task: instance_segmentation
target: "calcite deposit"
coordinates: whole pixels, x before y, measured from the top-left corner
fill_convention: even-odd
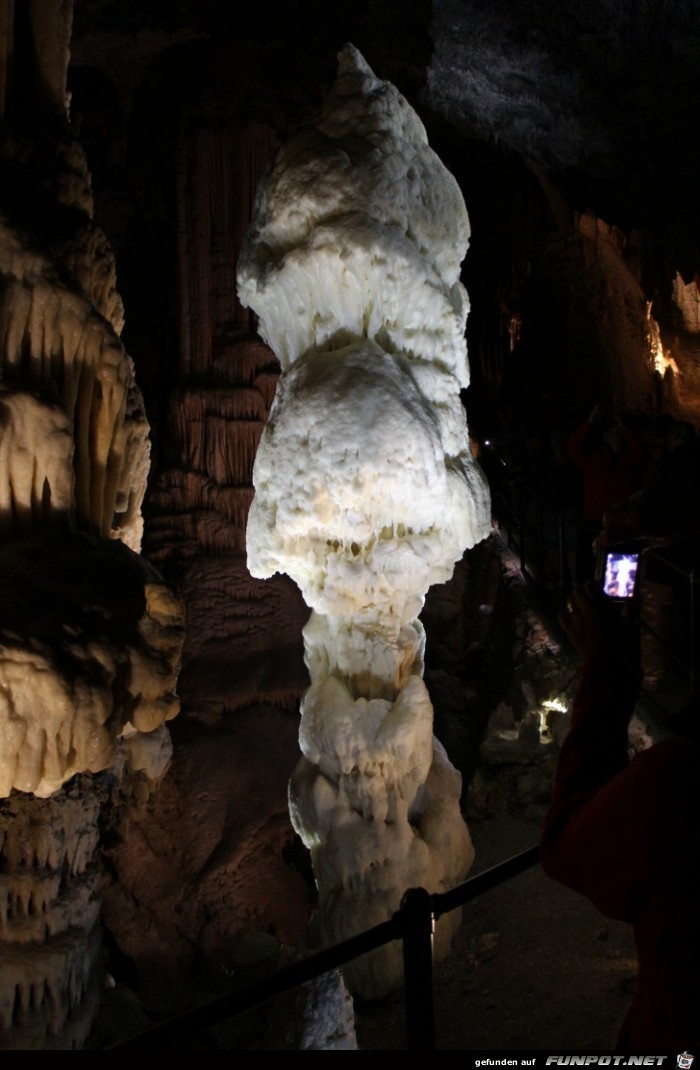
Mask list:
[[[422,123],[395,87],[376,78],[359,53],[349,44],[340,53],[337,80],[316,123],[304,128],[282,148],[259,191],[253,223],[239,263],[239,295],[260,317],[260,333],[279,356],[284,371],[254,465],[255,494],[247,529],[248,563],[253,576],[291,575],[313,611],[304,633],[311,686],[303,701],[300,740],[303,756],[289,786],[292,821],[310,850],[319,890],[321,939],[331,943],[388,917],[409,885],[442,891],[462,879],[472,860],[471,842],[459,810],[460,778],[432,733],[432,706],[422,678],[424,633],[418,618],[429,585],[447,580],[464,550],[486,536],[490,527],[488,491],[470,453],[460,390],[469,384],[464,330],[469,302],[458,275],[469,237],[468,216],[456,182],[429,147]],[[400,948],[388,948],[353,965],[347,973],[353,988],[367,997],[383,995],[401,980]],[[437,926],[436,949],[445,953],[456,918],[450,914]]]
[[[76,278],[70,286],[60,264],[28,245],[20,230],[0,220],[0,277],[3,283],[0,301],[0,361],[2,365],[1,410],[4,430],[0,473],[2,484],[0,509],[14,515],[14,526],[23,530],[45,526],[48,514],[72,513],[107,536],[114,534],[138,551],[142,528],[141,507],[149,465],[148,427],[130,359],[124,352],[117,333],[122,324],[121,305],[104,293],[103,279],[94,300],[102,300],[104,313],[86,297],[87,278]],[[88,252],[94,241],[93,229],[83,226],[65,253],[68,262]],[[106,269],[101,262],[98,271],[100,278]]]
[[[87,777],[76,779],[69,789],[46,801],[24,794],[0,801],[0,839],[4,869],[0,877],[0,1050],[69,1049],[81,1047],[90,1029],[99,1001],[101,987],[99,869],[96,859],[100,809],[105,799],[105,788]]]
[[[77,773],[98,772],[113,765],[122,737],[136,745],[136,733],[154,733],[179,711],[175,688],[179,650],[182,639],[182,612],[178,599],[153,569],[118,543],[70,533],[52,541],[40,538],[0,545],[0,798],[9,796],[13,789],[46,799]],[[155,775],[161,775],[169,755],[169,745],[164,741],[166,749]]]
[[[107,769],[114,780],[128,763],[143,776],[157,780],[168,764],[171,744],[164,723],[179,711],[175,688],[183,628],[181,604],[170,587],[139,556],[142,526],[141,507],[149,465],[148,426],[132,363],[120,340],[124,312],[116,288],[114,261],[105,238],[93,222],[89,171],[81,148],[70,128],[65,87],[72,4],[63,2],[0,4],[0,154],[3,166],[0,227],[0,1049],[79,1048],[87,1037],[98,1001],[101,975],[97,848],[100,808],[107,795]]]

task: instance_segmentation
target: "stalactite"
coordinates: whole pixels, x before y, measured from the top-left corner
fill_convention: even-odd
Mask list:
[[[108,788],[85,776],[77,780],[70,789],[46,801],[19,794],[0,800],[0,844],[5,871],[0,877],[0,1049],[68,1049],[81,1046],[87,1038],[99,998],[100,944],[97,848],[99,811]]]
[[[0,375],[8,384],[22,383],[22,390],[34,388],[47,392],[62,409],[74,437],[75,499],[78,520],[108,535],[112,532],[119,490],[128,485],[132,490],[131,515],[125,517],[122,510],[119,524],[121,536],[138,549],[138,533],[130,535],[129,525],[139,526],[138,514],[145,487],[145,473],[148,463],[147,424],[133,374],[133,367],[110,326],[79,293],[60,282],[50,261],[33,252],[19,253],[19,238],[6,226],[0,228],[0,275],[3,281],[0,314],[4,327]],[[63,512],[67,505],[46,474],[52,493],[52,509]],[[39,448],[37,456],[40,469],[53,467],[51,458]],[[31,353],[29,365],[22,361],[22,354]],[[127,408],[130,422],[126,428]]]

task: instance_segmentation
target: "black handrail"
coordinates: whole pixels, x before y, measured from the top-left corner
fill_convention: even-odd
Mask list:
[[[432,896],[433,909],[437,918],[474,898],[516,876],[538,863],[539,859],[539,846],[533,846],[473,877],[445,893],[440,893]]]
[[[325,950],[316,952],[268,977],[226,994],[105,1049],[110,1051],[165,1049],[203,1029],[209,1028],[261,1005],[296,987],[343,965],[355,958],[397,939],[404,940],[405,990],[407,1029],[407,1050],[435,1050],[432,977],[432,928],[437,918],[532,867],[539,861],[539,848],[534,846],[473,877],[445,893],[428,894],[424,889],[409,889],[405,894],[400,907],[389,920]]]
[[[164,1042],[172,1043],[264,1004],[294,988],[343,965],[351,960],[403,936],[403,923],[401,911],[397,911],[389,920],[329,948],[313,953],[306,958],[282,969],[275,974],[218,997],[142,1032],[105,1050],[150,1049],[164,1046]]]

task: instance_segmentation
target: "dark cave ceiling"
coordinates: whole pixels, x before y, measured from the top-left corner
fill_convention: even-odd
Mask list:
[[[416,103],[425,117],[467,137],[486,138],[567,174],[574,195],[623,225],[640,225],[667,238],[687,272],[698,271],[698,111],[695,100],[700,77],[700,4],[695,0],[517,0],[363,0],[329,5],[315,0],[159,0],[75,0],[74,50],[80,64],[109,54],[110,43],[148,34],[151,50],[167,47],[168,39],[209,38],[217,40],[281,41],[306,53],[309,66],[332,76],[332,54],[342,42],[351,38],[381,75],[391,79]],[[132,78],[139,66],[132,48]]]

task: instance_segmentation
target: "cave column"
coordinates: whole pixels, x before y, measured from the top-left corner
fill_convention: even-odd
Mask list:
[[[459,391],[469,382],[464,333],[468,302],[458,276],[468,237],[467,211],[456,183],[429,148],[422,123],[393,86],[378,80],[352,45],[340,52],[337,80],[315,125],[304,128],[281,149],[258,194],[251,230],[239,264],[239,296],[259,314],[261,334],[279,356],[284,371],[254,465],[255,494],[247,529],[248,563],[255,577],[285,571],[296,581],[313,612],[303,635],[311,685],[303,699],[300,741],[303,756],[289,784],[292,822],[311,852],[319,893],[319,938],[333,944],[391,916],[407,887],[422,885],[432,892],[448,889],[464,877],[474,853],[459,808],[460,778],[432,733],[433,710],[422,676],[424,633],[418,618],[429,585],[447,580],[464,549],[489,534],[490,522],[487,486],[471,457]],[[391,946],[350,965],[345,973],[354,991],[366,997],[381,997],[402,981],[401,950]],[[436,933],[436,954],[446,953],[458,916],[442,918]]]

